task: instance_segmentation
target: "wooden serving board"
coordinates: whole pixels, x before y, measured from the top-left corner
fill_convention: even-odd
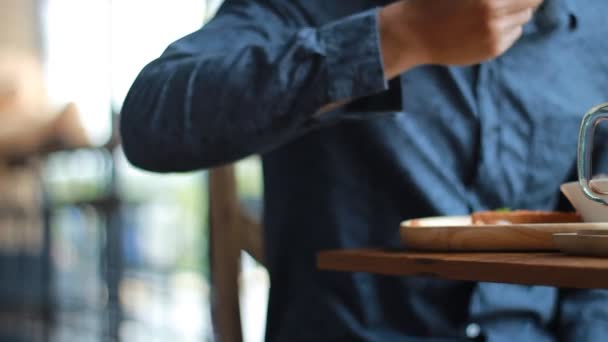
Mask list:
[[[557,250],[553,240],[553,233],[574,233],[579,231],[599,229],[604,230],[608,229],[608,223],[569,223],[493,225],[473,226],[469,216],[455,216],[453,217],[441,217],[409,220],[402,223],[400,233],[402,242],[408,249],[431,251],[517,251],[548,251]]]

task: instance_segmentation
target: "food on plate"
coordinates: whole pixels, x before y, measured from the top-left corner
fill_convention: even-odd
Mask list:
[[[549,223],[574,223],[583,222],[581,216],[575,212],[540,211],[528,210],[511,210],[499,209],[501,210],[475,212],[471,214],[471,220],[473,225],[495,225],[500,224]]]

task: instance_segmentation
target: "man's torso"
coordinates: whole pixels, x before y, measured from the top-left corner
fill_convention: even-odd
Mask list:
[[[570,12],[563,9],[527,28],[527,34],[502,57],[480,66],[457,68],[426,66],[409,71],[401,77],[404,112],[379,117],[341,122],[311,133],[264,156],[266,246],[272,285],[269,315],[269,338],[312,340],[339,338],[373,340],[390,340],[412,336],[464,337],[467,325],[481,316],[500,312],[514,313],[526,329],[495,327],[485,333],[493,337],[508,332],[512,339],[551,340],[545,328],[551,320],[557,300],[557,291],[552,288],[451,282],[422,278],[405,279],[357,274],[320,273],[314,270],[315,252],[325,249],[361,247],[399,247],[398,229],[400,221],[413,217],[466,214],[472,211],[502,207],[551,210],[559,204],[559,184],[574,176],[578,127],[582,114],[592,106],[608,100],[608,62],[600,54],[606,49],[608,33],[601,14],[608,12],[608,4],[598,0],[586,7],[570,1]],[[301,2],[322,23],[375,5],[379,2],[353,1],[351,5],[338,6],[335,2]]]

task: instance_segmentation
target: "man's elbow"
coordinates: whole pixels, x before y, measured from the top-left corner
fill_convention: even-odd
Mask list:
[[[243,141],[226,140],[227,135],[221,127],[206,127],[202,122],[216,121],[210,108],[219,107],[211,98],[205,100],[213,101],[205,105],[187,105],[183,103],[192,99],[182,97],[183,92],[177,91],[166,93],[168,88],[184,89],[190,77],[173,77],[171,85],[167,76],[156,74],[157,69],[149,65],[140,74],[131,88],[124,102],[121,114],[120,130],[124,152],[128,161],[134,166],[148,171],[165,173],[172,172],[185,172],[211,168],[222,165],[237,159],[243,155]],[[186,127],[184,107],[205,107],[204,111],[197,112],[198,122],[195,127]],[[198,94],[206,91],[197,91]]]
[[[121,115],[120,129],[123,151],[129,163],[138,168],[148,171],[161,173],[186,172],[207,169],[223,165],[228,162],[225,154],[219,143],[210,142],[206,144],[187,142],[177,137],[171,138],[155,129],[148,127],[143,123],[135,121],[128,112]]]
[[[166,172],[176,172],[172,168],[173,163],[170,162],[165,154],[157,143],[153,141],[152,137],[139,127],[135,127],[130,121],[128,114],[122,114],[121,119],[120,132],[121,136],[122,148],[126,158],[130,164],[138,168],[148,171],[165,173]]]

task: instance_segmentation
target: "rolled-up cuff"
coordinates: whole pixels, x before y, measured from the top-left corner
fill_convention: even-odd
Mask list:
[[[318,38],[323,47],[326,60],[328,86],[327,91],[328,102],[331,103],[360,98],[385,91],[389,89],[389,83],[385,80],[379,39],[378,20],[378,9],[373,9],[345,18],[322,27],[318,29]]]

